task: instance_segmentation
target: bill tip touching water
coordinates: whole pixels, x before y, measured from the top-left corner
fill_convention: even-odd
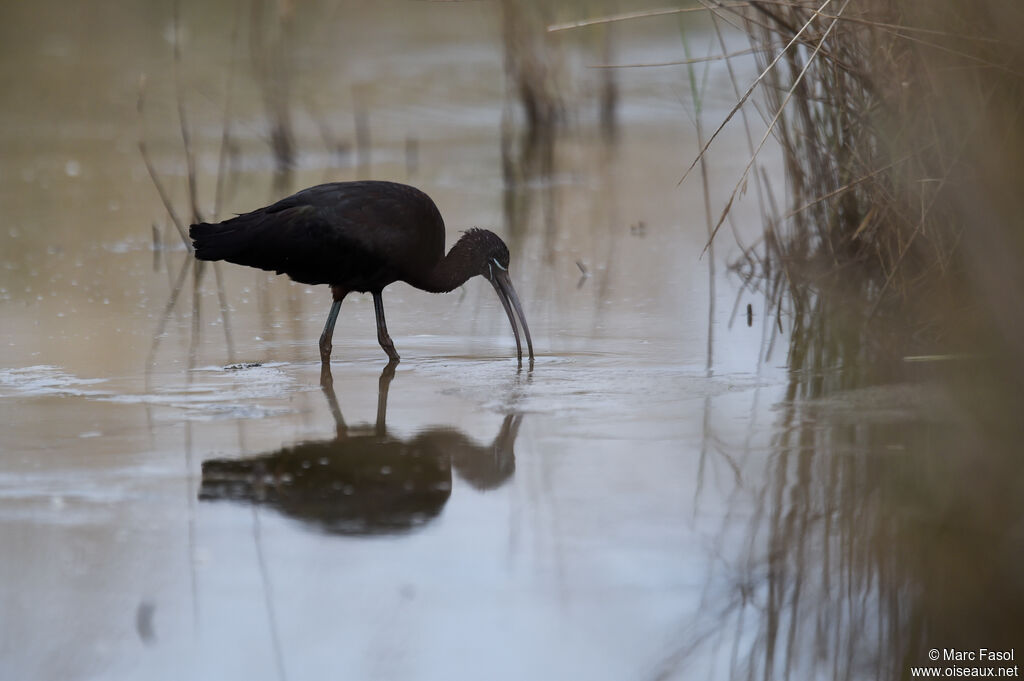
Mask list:
[[[436,293],[452,291],[474,276],[484,276],[492,284],[510,321],[517,346],[517,358],[523,360],[519,326],[525,336],[530,362],[534,359],[532,340],[522,306],[508,273],[510,254],[503,240],[491,231],[476,228],[467,230],[445,255],[444,251],[445,225],[436,204],[424,192],[407,185],[382,181],[356,181],[324,184],[305,189],[265,207],[216,223],[193,224],[189,231],[198,260],[222,260],[287,275],[301,284],[328,284],[334,299],[319,343],[322,365],[329,366],[334,328],[343,298],[350,292],[371,292],[374,301],[378,341],[393,363],[400,359],[386,328],[381,291],[390,284],[401,280],[419,289]]]

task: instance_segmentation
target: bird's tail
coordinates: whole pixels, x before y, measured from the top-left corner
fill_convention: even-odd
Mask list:
[[[210,261],[223,260],[233,261],[247,246],[248,242],[246,230],[241,228],[234,220],[218,223],[201,223],[190,225],[189,234],[195,249],[195,255],[197,259]]]

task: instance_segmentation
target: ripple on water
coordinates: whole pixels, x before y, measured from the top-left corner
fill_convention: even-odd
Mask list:
[[[16,394],[34,396],[83,396],[90,397],[108,395],[109,391],[90,389],[83,387],[104,383],[107,379],[83,379],[68,373],[59,367],[48,365],[38,365],[20,368],[0,370],[0,395],[5,396]]]
[[[141,404],[168,408],[179,412],[175,417],[199,420],[236,419],[257,419],[294,412],[293,408],[261,402],[286,399],[295,392],[312,389],[299,383],[283,369],[285,363],[252,364],[224,367],[204,367],[192,371],[186,381],[141,392],[119,390],[104,378],[80,378],[59,367],[46,365],[0,370],[0,397],[35,397],[42,396],[73,397],[118,404]],[[89,387],[106,383],[103,389]]]

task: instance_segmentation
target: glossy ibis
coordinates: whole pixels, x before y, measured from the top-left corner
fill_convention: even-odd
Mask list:
[[[445,256],[445,224],[435,204],[424,192],[410,186],[385,181],[360,181],[323,184],[302,190],[271,205],[215,224],[201,223],[189,227],[198,260],[221,260],[285,274],[301,284],[330,284],[334,300],[319,342],[322,364],[329,366],[334,326],[344,297],[350,292],[371,292],[374,300],[378,341],[392,362],[400,358],[386,329],[381,290],[397,280],[429,292],[449,292],[477,274],[486,277],[494,287],[512,325],[520,362],[522,354],[516,315],[525,335],[531,361],[533,357],[532,341],[522,307],[508,274],[509,252],[504,242],[492,232],[476,228],[467,230]]]

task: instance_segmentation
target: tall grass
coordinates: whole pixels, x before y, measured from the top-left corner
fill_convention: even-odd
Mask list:
[[[1015,2],[936,0],[754,2],[719,13],[747,29],[763,67],[762,91],[785,157],[789,208],[767,219],[763,241],[745,253],[737,268],[762,285],[789,315],[791,381],[763,501],[766,524],[752,527],[751,546],[764,541],[769,549],[755,569],[766,575],[754,653],[737,676],[793,678],[828,668],[831,678],[906,678],[932,648],[1009,646],[1022,631],[1011,615],[1024,605],[1024,585],[1016,568],[1024,510],[1016,489],[1024,481],[1019,406],[1024,395],[1024,323],[1018,313],[1024,292],[1024,55],[1024,5]],[[872,392],[863,386],[924,377],[931,393],[949,396],[946,404],[921,401],[922,392]],[[842,400],[862,400],[845,411]]]
[[[909,678],[912,666],[929,665],[928,649],[1013,647],[1023,633],[1024,581],[1020,578],[1024,421],[1018,416],[1024,395],[1024,321],[1019,314],[1024,288],[1024,3],[995,0],[770,0],[733,3],[701,2],[717,18],[747,31],[762,74],[741,95],[729,118],[757,95],[764,104],[765,138],[773,134],[783,149],[787,206],[765,215],[763,236],[734,265],[748,283],[765,289],[789,338],[790,381],[762,483],[754,487],[757,512],[750,520],[748,554],[739,561],[736,596],[721,618],[739,629],[729,670],[732,678]],[[752,144],[751,160],[711,229],[716,233],[756,168],[758,145]],[[656,678],[681,678],[690,642],[684,641]],[[712,148],[722,124],[706,140],[692,170]]]
[[[783,55],[766,73],[762,90],[771,111],[780,113],[772,131],[785,151],[790,209],[767,223],[762,249],[748,253],[743,266],[761,273],[771,290],[790,294],[799,318],[822,290],[837,286],[858,291],[865,323],[880,316],[907,320],[904,330],[913,346],[945,351],[1003,352],[1024,346],[1024,325],[1009,312],[1024,290],[1019,262],[1024,254],[1024,193],[1019,191],[1024,144],[1024,5],[994,0],[964,3],[953,0],[867,0],[852,2],[757,2],[726,13],[746,27],[764,67],[777,55]],[[977,347],[982,339],[996,341],[992,348]],[[1024,379],[1024,362],[1014,368]]]

